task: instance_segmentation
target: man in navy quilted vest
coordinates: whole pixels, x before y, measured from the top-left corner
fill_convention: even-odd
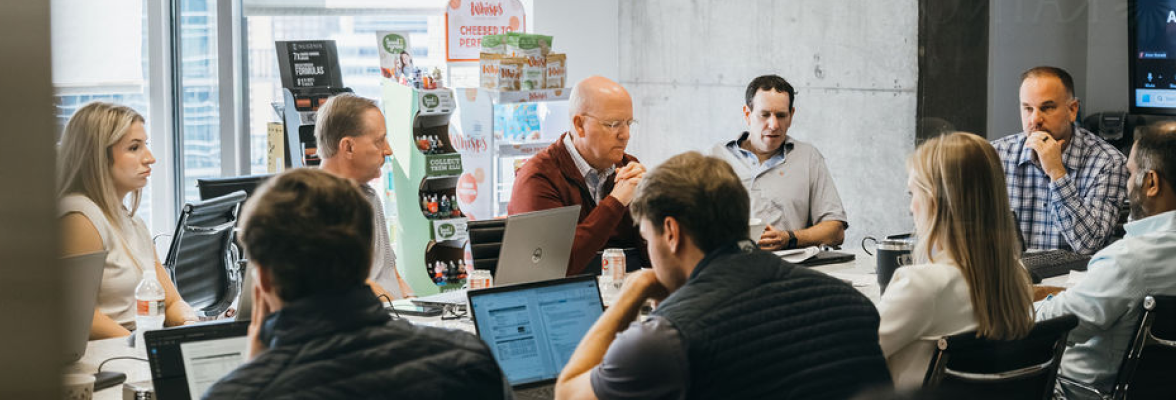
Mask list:
[[[758,399],[844,399],[868,389],[892,384],[877,338],[879,315],[870,301],[851,286],[827,275],[788,264],[769,252],[761,251],[748,239],[749,196],[735,173],[724,160],[692,152],[675,156],[645,176],[629,209],[647,242],[653,268],[629,275],[615,304],[608,309],[584,337],[561,374],[556,388],[558,399]],[[638,311],[648,299],[658,303],[650,318],[638,322]]]

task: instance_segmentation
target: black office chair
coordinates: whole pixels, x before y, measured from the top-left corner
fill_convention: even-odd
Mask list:
[[[937,344],[938,349],[932,357],[923,387],[945,389],[957,392],[984,393],[986,397],[997,399],[1050,399],[1053,393],[1058,369],[1068,334],[1078,323],[1077,317],[1066,315],[1037,323],[1027,337],[1018,340],[1002,341],[977,338],[974,331],[940,338]]]
[[[468,228],[471,252],[475,269],[489,270],[492,276],[495,275],[506,224],[506,219],[492,219],[486,220],[469,221]]]
[[[233,244],[235,226],[240,207],[247,195],[243,190],[228,195],[185,205],[180,213],[175,232],[164,263],[181,297],[202,317],[213,317],[225,312],[235,300],[241,289],[241,270],[238,260],[238,253]]]
[[[262,183],[275,174],[260,174],[258,175],[253,175],[218,178],[207,178],[197,179],[196,183],[202,200],[206,200],[227,195],[237,191],[244,191],[247,198],[252,195],[255,189]]]
[[[1176,325],[1176,296],[1146,296],[1143,300],[1144,311],[1139,321],[1138,327],[1126,351],[1117,376],[1116,382],[1110,393],[1103,393],[1085,384],[1076,382],[1063,377],[1059,377],[1069,388],[1086,392],[1100,398],[1117,400],[1128,399],[1171,399],[1176,391]]]

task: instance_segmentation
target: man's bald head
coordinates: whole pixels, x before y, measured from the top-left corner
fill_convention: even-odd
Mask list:
[[[594,169],[603,170],[622,161],[630,134],[629,125],[633,120],[632,100],[628,92],[619,84],[607,78],[599,76],[592,76],[577,83],[570,94],[569,109],[572,125],[572,141],[577,151]]]
[[[592,76],[581,81],[574,86],[569,98],[569,112],[571,117],[585,113],[591,113],[595,106],[616,101],[627,102],[631,110],[631,98],[627,90],[613,80],[600,76]]]

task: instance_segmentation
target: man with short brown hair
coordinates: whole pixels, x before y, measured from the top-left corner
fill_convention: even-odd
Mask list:
[[[357,183],[374,210],[375,233],[373,237],[375,243],[369,282],[377,295],[383,294],[395,299],[411,296],[413,292],[396,271],[395,255],[392,250],[381,199],[368,183],[379,177],[386,157],[392,154],[386,138],[386,126],[383,115],[374,101],[348,93],[344,93],[331,98],[318,109],[315,137],[322,161],[320,168],[335,175],[349,179]]]
[[[732,168],[722,160],[692,152],[673,157],[643,177],[630,209],[648,246],[653,268],[628,276],[619,296],[584,336],[559,377],[556,389],[558,399],[760,399],[846,399],[867,388],[892,385],[878,340],[879,314],[869,299],[848,284],[818,272],[788,264],[775,255],[757,248],[748,238],[748,194]],[[648,299],[658,304],[647,320],[638,320],[638,313]]]
[[[1125,198],[1126,168],[1124,155],[1098,136],[1075,124],[1079,109],[1079,100],[1075,96],[1072,76],[1061,68],[1043,66],[1030,69],[1023,73],[1019,97],[1023,131],[992,142],[1002,160],[1011,203],[1027,249],[1067,249],[1082,254],[1091,254],[1105,246],[1118,219],[1119,209]]]
[[[279,399],[290,398],[339,399],[396,398],[411,399],[475,399],[496,400],[510,398],[510,389],[485,342],[468,333],[413,324],[393,318],[364,282],[369,274],[373,242],[372,207],[353,181],[317,169],[300,168],[287,171],[266,181],[242,209],[241,238],[254,277],[253,306],[247,340],[248,361],[214,384],[202,396],[207,399]]]

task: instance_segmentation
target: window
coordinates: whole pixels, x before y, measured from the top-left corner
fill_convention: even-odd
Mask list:
[[[143,77],[148,76],[148,47],[145,39],[147,31],[147,0],[143,0],[138,8],[132,7],[129,15],[125,9],[110,9],[101,4],[77,4],[67,1],[56,1],[52,4],[54,21],[53,59],[77,61],[78,57],[94,57],[96,65],[85,65],[79,69],[77,64],[61,68],[55,64],[54,75],[56,116],[59,140],[68,121],[79,108],[92,101],[105,101],[129,106],[145,117],[147,132],[154,121],[147,96],[148,83]],[[170,177],[156,175],[151,178],[143,191],[140,207],[137,213],[149,227],[153,226],[151,181]],[[118,71],[126,60],[107,62],[107,58],[129,58],[138,64],[139,74]],[[166,150],[160,144],[166,142],[149,136],[149,147],[159,161]],[[107,49],[130,51],[129,55],[103,54]],[[138,29],[114,29],[127,21],[136,25]],[[84,56],[75,52],[85,52],[87,48],[99,51],[97,55]],[[59,29],[71,27],[91,33],[82,34]],[[93,42],[114,40],[104,45]],[[117,31],[112,35],[106,35],[111,31]]]
[[[284,103],[274,41],[290,40],[335,40],[345,85],[354,90],[357,95],[374,99],[380,99],[380,73],[376,31],[408,31],[414,54],[420,54],[416,60],[419,66],[430,70],[435,67],[444,69],[444,20],[438,13],[416,15],[365,13],[361,15],[334,15],[323,13],[327,15],[301,15],[251,16],[247,18],[248,73],[249,97],[250,168],[252,173],[265,173],[267,169],[266,156],[267,122],[281,122],[281,117],[274,111]]]
[[[200,200],[195,179],[221,176],[221,157],[217,37],[217,12],[215,0],[181,0],[179,21],[180,35],[180,60],[179,65],[181,104],[182,123],[180,129],[181,159],[182,163],[180,184],[183,201],[190,202]]]

